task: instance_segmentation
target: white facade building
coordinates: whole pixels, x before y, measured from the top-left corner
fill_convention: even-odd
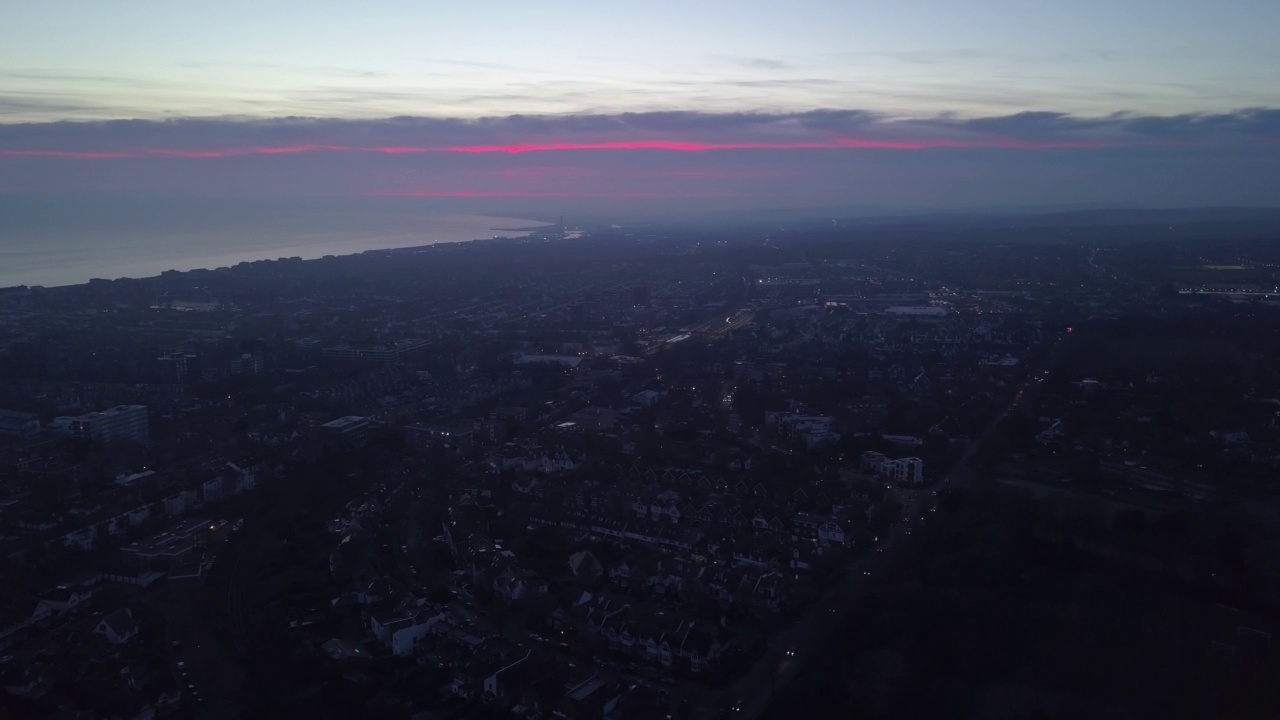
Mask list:
[[[913,485],[924,484],[923,463],[920,458],[914,457],[891,459],[878,452],[867,452],[862,455],[861,462],[863,469],[871,471],[894,482]]]
[[[149,424],[147,408],[141,405],[122,405],[99,412],[94,412],[79,416],[56,418],[53,424],[54,428],[70,436],[89,439],[98,444],[109,445],[124,442],[130,442],[145,445],[149,443]]]

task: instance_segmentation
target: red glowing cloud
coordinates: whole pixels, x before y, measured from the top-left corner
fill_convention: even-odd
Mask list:
[[[1121,113],[1092,118],[1042,111],[968,119],[950,116],[893,118],[856,110],[826,110],[796,113],[704,113],[679,111],[609,115],[491,117],[480,120],[440,118],[400,118],[365,120],[286,118],[241,121],[197,118],[168,121],[120,121],[0,125],[0,158],[43,158],[68,160],[201,159],[336,153],[394,156],[432,154],[485,155],[604,152],[728,153],[738,151],[840,151],[853,150],[918,151],[936,149],[1035,150],[1273,144],[1280,131],[1280,110],[1256,109],[1213,115],[1137,116]]]
[[[563,142],[475,145],[419,146],[375,146],[367,147],[325,144],[305,144],[274,147],[241,147],[206,149],[148,148],[120,151],[0,150],[0,157],[44,157],[80,160],[168,158],[211,159],[261,155],[280,155],[342,152],[399,155],[435,153],[482,154],[517,154],[543,152],[618,151],[660,151],[690,153],[755,150],[780,151],[874,149],[913,151],[932,149],[964,149],[987,148],[1034,150],[1073,148],[1080,149],[1110,147],[1115,143],[1083,141],[1059,142],[1038,142],[1004,138],[963,141],[949,139],[897,141],[842,137],[824,141],[786,142],[713,142],[657,140],[590,142]]]
[[[366,196],[377,197],[411,197],[434,198],[651,198],[664,196],[654,193],[604,193],[582,192],[536,192],[514,191],[457,191],[422,189],[404,189],[400,190],[382,190],[365,193]]]

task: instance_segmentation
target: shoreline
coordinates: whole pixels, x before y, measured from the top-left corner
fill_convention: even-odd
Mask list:
[[[264,248],[247,246],[243,241],[220,243],[221,238],[188,237],[192,253],[188,258],[173,257],[164,262],[167,267],[141,254],[134,269],[116,267],[109,252],[84,241],[64,250],[42,253],[45,257],[24,272],[20,270],[7,277],[0,276],[0,288],[65,288],[85,285],[95,281],[139,280],[158,277],[168,273],[210,272],[247,263],[287,260],[317,260],[329,257],[356,256],[366,253],[411,250],[419,251],[437,245],[482,242],[494,239],[494,233],[520,233],[506,236],[511,239],[519,239],[553,224],[550,223],[526,229],[491,227],[492,220],[521,220],[517,218],[488,217],[489,223],[477,223],[469,228],[432,228],[425,222],[423,230],[390,232],[351,233],[349,237],[329,242],[307,242],[316,237],[286,238],[281,246]],[[163,251],[173,241],[157,235],[143,248],[132,249]],[[360,247],[365,242],[387,244],[373,247]],[[112,239],[102,238],[103,247],[110,247]],[[201,248],[218,248],[212,253],[200,253]],[[128,261],[119,265],[135,265]],[[5,253],[0,252],[0,264]]]
[[[171,273],[182,275],[193,273],[208,273],[234,270],[243,265],[254,265],[260,263],[293,262],[302,263],[355,258],[368,255],[393,254],[416,254],[454,246],[466,246],[491,242],[497,240],[526,240],[528,235],[514,237],[486,237],[467,240],[439,241],[423,245],[376,248],[344,253],[331,253],[315,257],[285,256],[244,260],[228,265],[219,265],[215,267],[199,267],[182,270],[170,269],[152,275],[130,276],[122,276],[113,278],[95,277],[82,282],[56,285],[28,284],[0,285],[0,293],[27,290],[55,291],[87,286],[94,283],[110,283],[126,281],[141,282],[157,279]]]

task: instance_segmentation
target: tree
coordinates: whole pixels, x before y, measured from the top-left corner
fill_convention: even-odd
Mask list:
[[[1148,520],[1146,514],[1140,510],[1134,509],[1128,509],[1116,513],[1112,520],[1112,532],[1116,539],[1127,544],[1134,544],[1146,533],[1148,526]]]
[[[871,526],[877,533],[886,531],[892,523],[902,517],[903,507],[896,499],[888,498],[874,508],[872,513],[871,522]]]

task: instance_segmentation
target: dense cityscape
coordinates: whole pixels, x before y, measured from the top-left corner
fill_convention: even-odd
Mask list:
[[[1276,708],[1280,490],[1280,254],[1273,217],[1189,218],[1183,223],[1084,214],[980,220],[686,229],[552,224],[527,236],[304,260],[288,258],[150,278],[0,289],[0,563],[7,586],[0,609],[0,718],[238,717],[620,719],[981,717],[986,718],[1260,717]]]

